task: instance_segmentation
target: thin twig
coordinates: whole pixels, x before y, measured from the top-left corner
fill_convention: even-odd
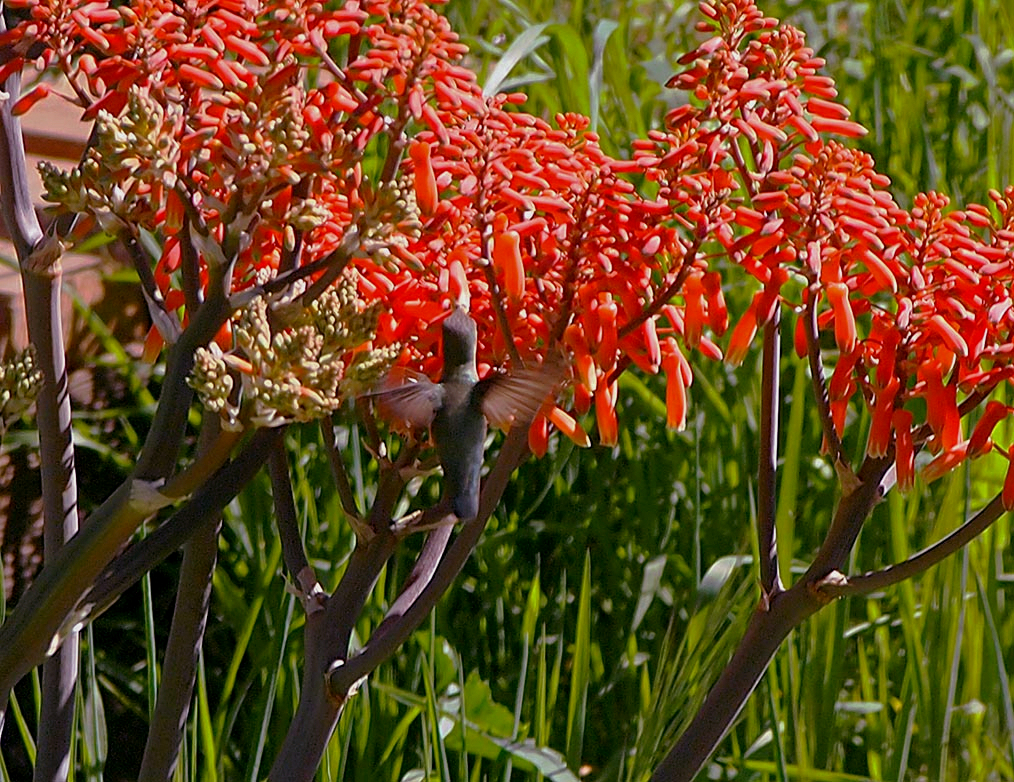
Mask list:
[[[287,456],[283,441],[279,440],[272,447],[269,458],[269,468],[272,490],[272,495],[284,562],[290,577],[295,580],[310,568],[305,552],[302,537],[299,530],[297,514],[295,506]]]
[[[835,428],[830,408],[827,384],[820,352],[819,334],[816,301],[818,291],[815,286],[810,286],[805,305],[805,317],[807,353],[818,416],[820,420],[828,450],[836,466],[847,463],[844,456],[842,444]]]
[[[777,468],[779,437],[781,334],[780,329],[780,307],[776,307],[772,318],[764,327],[763,348],[758,484],[757,528],[761,587],[768,599],[783,589],[779,569],[776,523],[777,493]]]
[[[200,260],[198,252],[192,241],[189,226],[191,218],[189,213],[184,211],[182,227],[177,236],[180,252],[180,266],[182,287],[186,307],[189,312],[195,312],[202,302],[202,296],[200,276]]]
[[[347,516],[357,519],[361,518],[361,512],[357,505],[356,499],[340,452],[338,452],[333,420],[327,416],[320,420],[320,428],[329,464],[343,510]]]
[[[386,613],[384,618],[370,637],[370,642],[377,640],[397,625],[399,619],[407,612],[430,582],[446,550],[453,531],[453,524],[446,524],[435,528],[428,536],[413,567],[402,586],[401,592]],[[444,516],[448,515],[445,511]]]
[[[230,306],[234,309],[240,309],[259,296],[264,295],[270,295],[284,290],[295,283],[329,267],[340,257],[340,247],[325,256],[287,272],[278,275],[262,285],[254,285],[232,294],[230,298]]]
[[[322,295],[343,273],[359,245],[361,237],[357,228],[351,227],[346,233],[339,247],[327,256],[329,263],[326,267],[324,273],[308,287],[306,291],[299,297],[299,306],[306,307]]]
[[[149,315],[168,344],[175,342],[182,330],[178,318],[168,311],[163,295],[157,284],[148,259],[144,253],[136,236],[127,232],[123,242],[141,285],[141,291],[146,303]]]
[[[874,571],[848,578],[846,582],[829,584],[822,589],[827,596],[836,597],[868,595],[920,574],[962,548],[988,528],[1006,512],[1001,498],[998,494],[986,507],[969,520],[940,540],[902,562]]]

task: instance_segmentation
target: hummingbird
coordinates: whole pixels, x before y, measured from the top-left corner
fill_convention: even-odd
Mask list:
[[[513,423],[530,423],[562,376],[560,366],[553,362],[493,374],[480,381],[476,364],[477,326],[465,307],[458,303],[442,325],[443,368],[440,381],[435,383],[423,376],[412,376],[403,385],[374,392],[379,414],[398,428],[411,430],[428,428],[443,470],[444,496],[459,520],[468,520],[478,516],[480,479],[488,422],[506,430]]]

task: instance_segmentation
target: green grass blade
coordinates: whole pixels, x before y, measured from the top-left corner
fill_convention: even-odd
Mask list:
[[[518,35],[493,68],[483,86],[483,94],[488,97],[500,92],[505,82],[518,63],[530,55],[550,39],[542,32],[549,26],[548,22],[531,26]]]
[[[573,649],[567,718],[566,751],[567,764],[572,769],[580,768],[587,710],[587,699],[590,680],[591,634],[591,573],[590,554],[586,552],[579,599],[578,616]]]

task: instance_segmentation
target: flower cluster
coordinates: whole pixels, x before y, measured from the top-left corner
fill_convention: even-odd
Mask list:
[[[991,448],[991,431],[1010,409],[992,402],[968,439],[960,421],[1010,375],[1012,192],[993,194],[993,209],[977,206],[954,212],[940,194],[921,194],[910,211],[898,206],[870,157],[834,139],[862,136],[800,31],[764,16],[752,0],[703,0],[702,44],[683,57],[669,85],[687,96],[624,160],[605,154],[585,117],[562,114],[550,122],[522,111],[523,95],[483,95],[445,18],[425,0],[347,0],[343,6],[275,0],[188,4],[152,0],[124,5],[15,0],[32,8],[31,19],[0,37],[12,57],[0,71],[22,68],[31,60],[62,70],[86,116],[99,118],[98,141],[76,172],[45,171],[50,195],[71,209],[91,211],[109,228],[156,230],[165,240],[153,277],[167,312],[180,313],[197,299],[185,296],[187,270],[229,266],[235,291],[292,273],[318,293],[342,272],[377,313],[375,345],[399,353],[398,362],[432,374],[437,366],[438,323],[452,301],[468,296],[479,331],[480,372],[565,351],[570,358],[573,409],[595,413],[601,441],[617,441],[617,378],[629,365],[666,376],[668,424],[685,425],[692,352],[738,364],[780,307],[797,311],[797,349],[815,368],[829,448],[838,450],[848,411],[861,404],[871,415],[868,453],[896,457],[901,487],[912,485],[917,450],[934,453],[927,479]],[[730,320],[722,289],[745,274],[758,290],[721,348]],[[208,350],[201,382],[229,398],[226,355]],[[583,442],[583,431],[555,407],[532,426],[532,450],[544,449],[547,419]],[[321,361],[301,335],[287,348],[272,331],[272,350],[297,363]],[[266,304],[253,306],[238,322],[255,340]],[[19,112],[50,92],[42,85],[17,102]],[[832,337],[837,350],[829,378],[822,375]],[[314,378],[330,394],[337,372]]]
[[[10,424],[26,412],[36,398],[43,382],[43,375],[36,365],[34,349],[30,347],[13,356],[9,360],[0,362],[0,435],[4,432]]]
[[[272,426],[318,418],[337,410],[345,398],[377,383],[390,368],[398,349],[369,347],[375,331],[379,307],[377,302],[368,305],[360,300],[350,279],[345,278],[305,306],[298,300],[304,286],[296,286],[293,299],[269,301],[267,297],[258,297],[234,316],[231,332],[236,347],[224,352],[216,342],[197,350],[191,383],[206,408],[221,415],[228,429],[239,430],[249,426]],[[353,356],[348,366],[344,360],[351,352]]]

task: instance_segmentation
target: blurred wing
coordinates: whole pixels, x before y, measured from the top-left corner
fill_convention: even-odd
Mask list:
[[[479,388],[481,395],[483,412],[490,423],[506,431],[514,422],[530,423],[536,416],[563,376],[564,366],[558,362],[548,362],[541,365],[519,369],[507,374],[498,374],[480,381]]]
[[[381,388],[364,395],[372,399],[380,416],[398,430],[409,431],[428,428],[443,402],[443,389],[423,375],[409,370],[401,370],[390,375]]]

